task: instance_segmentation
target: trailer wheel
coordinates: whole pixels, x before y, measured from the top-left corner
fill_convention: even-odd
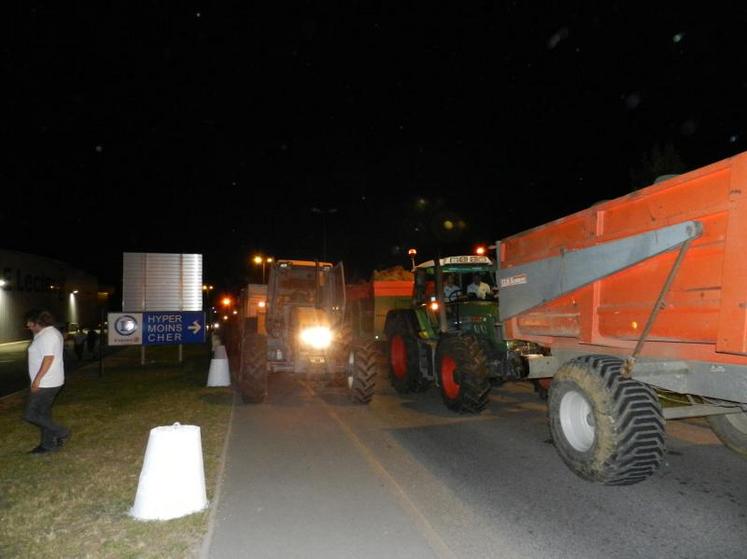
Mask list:
[[[243,338],[241,346],[240,367],[237,377],[237,388],[244,403],[261,403],[267,395],[267,346],[265,336],[247,332]]]
[[[387,334],[388,342],[388,357],[390,382],[398,393],[422,392],[428,388],[429,382],[421,374],[419,366],[419,352],[418,341],[404,322],[398,319],[391,323],[390,330]]]
[[[743,455],[747,457],[747,412],[713,416],[707,418],[711,428],[724,445],[733,451]]]
[[[378,352],[374,342],[369,342],[365,344],[356,345],[351,349],[347,367],[347,382],[350,393],[350,397],[352,402],[360,404],[368,404],[373,399],[378,366]]]
[[[436,352],[436,373],[438,377],[443,401],[448,408],[459,413],[480,413],[487,405],[491,385],[489,377],[486,358],[480,344],[476,338],[470,335],[461,336],[445,335],[439,342]]]
[[[622,378],[621,372],[624,363],[620,358],[605,356],[586,356],[568,362],[559,369],[550,385],[548,410],[551,434],[557,451],[568,467],[581,478],[609,485],[628,485],[643,481],[654,473],[661,464],[664,448],[664,421],[656,393],[648,386],[635,380]]]

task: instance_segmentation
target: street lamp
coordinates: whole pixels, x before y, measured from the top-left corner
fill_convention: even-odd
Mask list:
[[[262,266],[262,283],[265,283],[265,265],[270,264],[274,261],[272,257],[264,257],[260,255],[256,255],[253,259],[254,264]]]

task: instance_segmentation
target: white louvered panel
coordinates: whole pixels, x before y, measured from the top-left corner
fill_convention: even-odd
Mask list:
[[[149,311],[202,310],[202,254],[132,253],[124,253],[123,296],[123,311]]]

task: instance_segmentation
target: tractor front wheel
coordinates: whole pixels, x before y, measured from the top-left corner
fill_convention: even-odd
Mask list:
[[[350,393],[351,401],[358,404],[368,404],[373,397],[379,362],[378,355],[378,351],[374,342],[367,342],[369,343],[356,345],[351,349],[347,367],[347,382]]]
[[[266,337],[255,333],[246,333],[241,343],[240,367],[236,381],[238,390],[244,403],[262,403],[267,395],[267,348]]]
[[[445,335],[439,342],[436,352],[436,373],[438,377],[443,401],[448,408],[456,412],[476,414],[481,412],[487,405],[491,385],[489,378],[486,358],[477,339],[470,335],[457,336]]]
[[[406,323],[401,320],[396,320],[391,325],[387,334],[388,342],[388,352],[389,374],[391,383],[397,392],[404,394],[412,392],[422,392],[428,388],[429,382],[421,375],[419,364],[419,350],[417,338],[411,333]]]

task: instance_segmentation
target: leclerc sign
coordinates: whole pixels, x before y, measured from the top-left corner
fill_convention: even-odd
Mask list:
[[[129,313],[109,313],[109,345],[174,345],[200,343],[205,342],[205,324],[204,313],[199,311],[161,311],[157,312]]]
[[[143,312],[143,345],[168,345],[201,343],[205,342],[205,324],[204,313],[199,311],[161,311],[157,312]]]

